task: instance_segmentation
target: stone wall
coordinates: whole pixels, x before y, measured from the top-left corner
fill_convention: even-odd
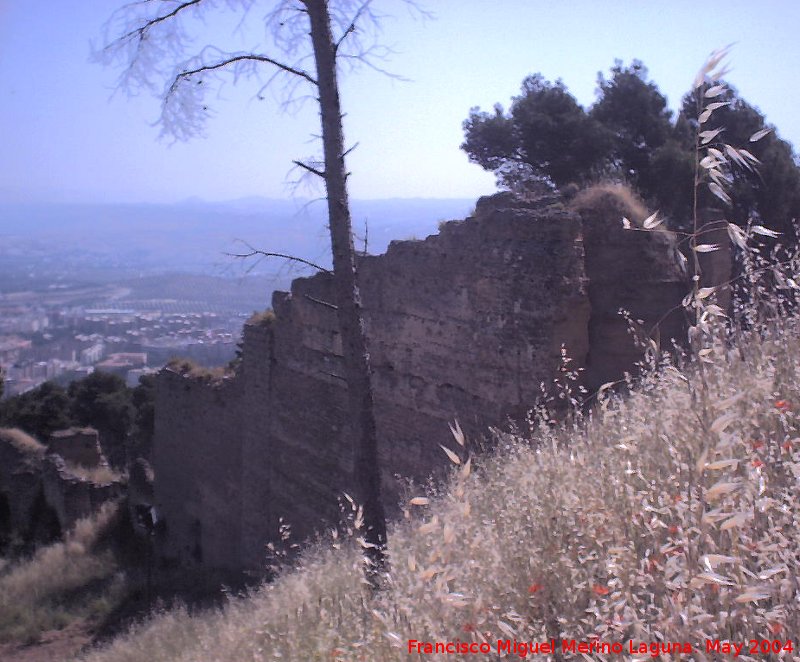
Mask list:
[[[58,454],[69,462],[86,467],[98,467],[104,462],[100,446],[98,431],[93,428],[70,428],[63,430],[55,431],[48,441],[48,452]]]
[[[75,468],[70,466],[60,454],[47,453],[42,468],[42,486],[45,504],[55,512],[61,531],[67,531],[80,519],[88,517],[96,512],[104,502],[123,496],[124,486],[120,478],[101,481],[92,480],[75,474]]]
[[[245,412],[242,406],[243,379],[215,381],[187,377],[171,368],[160,373],[156,388],[156,400],[160,413],[156,415],[154,456],[158,509],[167,526],[165,555],[221,567],[227,565],[230,558],[240,558],[240,515],[242,508],[242,436]]]
[[[41,471],[45,450],[44,446],[28,435],[18,429],[0,429],[0,501],[2,501],[2,522],[0,522],[0,547],[4,546],[14,534],[24,539],[31,534],[33,526],[33,516],[41,490]]]
[[[473,439],[485,436],[489,425],[502,425],[525,414],[540,393],[539,385],[556,375],[564,344],[576,367],[590,366],[591,380],[622,375],[639,355],[631,351],[624,321],[609,314],[624,305],[652,319],[679,303],[686,289],[683,276],[672,262],[674,249],[668,237],[639,232],[617,237],[609,227],[620,224],[618,209],[611,207],[594,219],[566,209],[555,197],[528,202],[503,194],[479,201],[474,217],[443,224],[438,234],[421,241],[392,242],[385,255],[362,257],[359,268],[372,364],[384,492],[389,508],[401,494],[399,476],[423,480],[448,463],[438,444],[452,444],[448,423],[456,419]],[[338,501],[351,483],[352,457],[339,333],[334,310],[320,302],[332,302],[330,275],[294,280],[290,292],[273,295],[274,316],[244,326],[242,363],[235,374],[217,380],[170,368],[158,376],[153,459],[155,502],[166,523],[163,555],[218,567],[257,569],[263,567],[265,544],[276,536],[281,521],[290,525],[296,542],[339,518]],[[611,280],[625,276],[626,287],[611,288]],[[613,338],[610,360],[602,344]]]
[[[669,339],[685,337],[685,314],[680,302],[689,289],[688,281],[672,234],[659,229],[647,232],[638,227],[648,211],[636,208],[636,201],[629,200],[630,192],[620,187],[600,187],[591,190],[590,206],[578,199],[573,206],[580,213],[583,223],[585,258],[591,314],[588,330],[589,351],[586,363],[585,384],[589,390],[595,390],[605,383],[620,379],[622,370],[635,371],[634,365],[641,357],[641,350],[632,340],[631,331],[620,315],[620,310],[626,311],[637,326],[637,331],[660,342],[663,349],[670,349]],[[620,221],[628,217],[634,229],[625,229]]]
[[[123,479],[108,470],[103,454],[94,455],[94,451],[99,449],[97,431],[91,428],[65,430],[53,433],[49,447],[16,429],[0,429],[0,550],[14,538],[23,543],[48,542],[73,526],[77,520],[91,515],[106,501],[122,496],[124,489]],[[68,463],[62,452],[71,459]]]

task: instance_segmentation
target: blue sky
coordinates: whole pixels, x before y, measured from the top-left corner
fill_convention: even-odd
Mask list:
[[[396,51],[384,66],[409,80],[402,82],[365,68],[345,75],[341,83],[347,141],[360,144],[349,158],[351,195],[356,198],[425,197],[474,197],[494,191],[494,177],[470,162],[460,148],[462,124],[471,106],[507,105],[525,75],[540,72],[549,79],[562,78],[583,106],[593,103],[598,71],[608,71],[616,59],[642,59],[674,109],[710,50],[732,43],[730,81],[777,126],[782,137],[800,146],[800,124],[797,64],[800,59],[800,3],[790,0],[738,0],[703,4],[688,0],[661,2],[623,0],[422,0],[421,4],[436,15],[435,20],[416,20],[398,0],[375,0],[388,17],[383,23],[383,42]],[[254,101],[255,85],[227,86],[210,102],[216,113],[207,126],[205,138],[172,145],[158,140],[159,101],[145,94],[135,98],[112,94],[118,71],[89,63],[90,42],[102,39],[102,25],[122,0],[0,0],[0,200],[172,202],[195,196],[215,201],[254,195],[283,198],[291,196],[291,161],[319,152],[310,136],[318,131],[316,110],[311,102],[292,113],[280,112],[280,86],[263,101]],[[232,18],[208,13],[207,39],[230,39]],[[251,47],[259,43],[257,25],[243,37]],[[265,11],[250,14],[256,22]]]

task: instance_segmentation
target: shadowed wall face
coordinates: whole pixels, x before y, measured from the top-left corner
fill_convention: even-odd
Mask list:
[[[73,526],[80,519],[91,515],[105,502],[120,497],[125,491],[121,476],[91,472],[107,464],[100,450],[97,431],[92,428],[75,428],[53,432],[47,447],[18,429],[0,429],[0,550],[11,534],[17,537],[25,544],[51,541]]]
[[[620,313],[623,309],[637,325],[637,333],[661,342],[662,349],[670,349],[670,339],[685,339],[686,319],[681,300],[689,290],[688,278],[681,264],[674,235],[659,228],[652,231],[643,231],[637,227],[637,215],[646,214],[647,210],[631,208],[639,201],[629,199],[630,193],[620,187],[591,189],[591,206],[578,202],[577,207],[583,221],[585,259],[591,314],[588,327],[589,345],[584,383],[591,392],[604,384],[620,379],[624,371],[635,373],[635,363],[641,359],[642,353]],[[624,229],[622,222],[623,217],[633,219],[634,229]]]
[[[599,225],[590,233],[587,219],[565,209],[554,197],[527,202],[501,194],[479,200],[474,217],[443,224],[440,233],[421,241],[392,242],[385,255],[362,257],[359,269],[372,364],[385,499],[391,510],[401,492],[397,476],[423,480],[448,464],[438,444],[453,445],[447,424],[457,418],[473,440],[486,436],[488,426],[523,417],[540,393],[540,385],[557,375],[563,343],[577,368],[585,367],[590,356],[599,366],[591,379],[614,371],[618,378],[640,356],[622,347],[630,341],[621,318],[604,320],[606,331],[594,340],[613,338],[612,361],[603,364],[604,348],[592,346],[592,272],[606,296],[598,315],[639,299],[652,282],[664,287],[655,300],[642,305],[667,310],[682,299],[682,276],[670,270],[649,276],[673,258],[671,246],[643,232],[593,253],[586,244],[591,240],[608,239]],[[333,303],[331,277],[322,274],[293,282],[290,293],[276,293],[273,298],[275,317],[247,324],[244,329],[243,361],[235,375],[221,380],[204,380],[166,370],[158,377],[154,450],[155,498],[168,528],[162,553],[182,560],[229,568],[263,569],[266,542],[276,539],[281,523],[290,525],[295,543],[339,519],[338,501],[351,485],[352,458],[336,311],[318,302]],[[631,290],[607,289],[616,255],[627,265],[626,279],[642,284]],[[599,254],[616,251],[608,265]],[[641,255],[636,261],[626,260],[626,254]]]
[[[87,467],[97,467],[102,463],[103,459],[99,441],[99,432],[92,428],[70,428],[65,430],[60,430],[53,433],[48,441],[48,452],[58,454],[68,462]]]

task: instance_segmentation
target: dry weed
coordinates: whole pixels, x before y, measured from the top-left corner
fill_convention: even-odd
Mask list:
[[[104,484],[118,482],[123,479],[123,475],[113,470],[107,465],[101,465],[94,467],[88,467],[79,464],[67,463],[66,468],[69,473],[74,476],[96,484]]]
[[[800,630],[797,481],[800,474],[800,428],[796,411],[800,398],[800,321],[788,316],[741,336],[736,344],[718,342],[706,356],[702,378],[694,370],[663,369],[625,399],[604,396],[582,431],[557,429],[543,422],[525,439],[505,434],[494,456],[468,459],[459,442],[447,449],[458,461],[445,496],[415,495],[407,506],[408,517],[395,525],[390,546],[392,574],[386,590],[373,599],[364,588],[360,552],[353,540],[335,550],[318,547],[307,553],[302,564],[245,598],[233,600],[224,610],[191,617],[181,610],[162,615],[101,651],[86,656],[86,661],[142,662],[146,660],[407,660],[409,641],[489,643],[495,655],[498,640],[541,641],[550,637],[583,641],[691,642],[698,660],[706,639],[787,639]]]
[[[110,552],[98,552],[94,548],[98,540],[115,516],[117,504],[104,504],[96,516],[77,522],[73,530],[67,534],[64,541],[39,549],[31,559],[7,563],[0,578],[0,642],[35,641],[44,631],[63,628],[78,619],[101,616],[111,611],[122,598],[125,590],[124,581]]]
[[[2,428],[0,431],[0,443],[8,443],[21,453],[40,459],[44,457],[46,447],[30,435],[16,428]]]
[[[601,212],[613,205],[613,211],[631,220],[637,227],[641,227],[644,221],[649,215],[646,205],[632,189],[625,184],[608,182],[601,182],[581,190],[570,203],[570,208],[578,211],[585,210],[591,210]]]

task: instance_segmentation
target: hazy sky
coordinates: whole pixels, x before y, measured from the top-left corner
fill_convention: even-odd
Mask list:
[[[488,109],[497,101],[507,106],[524,76],[540,71],[549,79],[562,78],[582,105],[594,101],[597,71],[608,71],[616,59],[642,59],[674,110],[709,51],[734,42],[729,80],[778,127],[782,137],[800,146],[800,122],[797,66],[800,61],[800,3],[795,0],[728,0],[723,3],[699,3],[694,0],[419,0],[437,18],[429,21],[416,20],[398,0],[375,0],[391,17],[383,22],[383,41],[397,52],[385,66],[409,81],[398,81],[368,69],[346,74],[341,84],[347,141],[360,143],[349,159],[352,197],[475,197],[494,190],[494,177],[469,162],[459,147],[463,137],[461,125],[472,105]],[[0,0],[0,200],[175,201],[194,196],[217,200],[253,195],[288,197],[291,161],[318,152],[309,135],[318,131],[316,108],[310,102],[293,114],[279,112],[280,87],[264,101],[253,101],[256,86],[228,86],[210,102],[217,114],[207,126],[207,137],[173,145],[157,141],[159,102],[151,97],[111,96],[118,72],[89,63],[90,41],[100,41],[102,24],[122,0]],[[231,22],[208,13],[208,31],[216,38],[228,38]],[[256,30],[245,35],[249,47],[256,46]],[[264,11],[255,11],[249,18],[258,21]]]

